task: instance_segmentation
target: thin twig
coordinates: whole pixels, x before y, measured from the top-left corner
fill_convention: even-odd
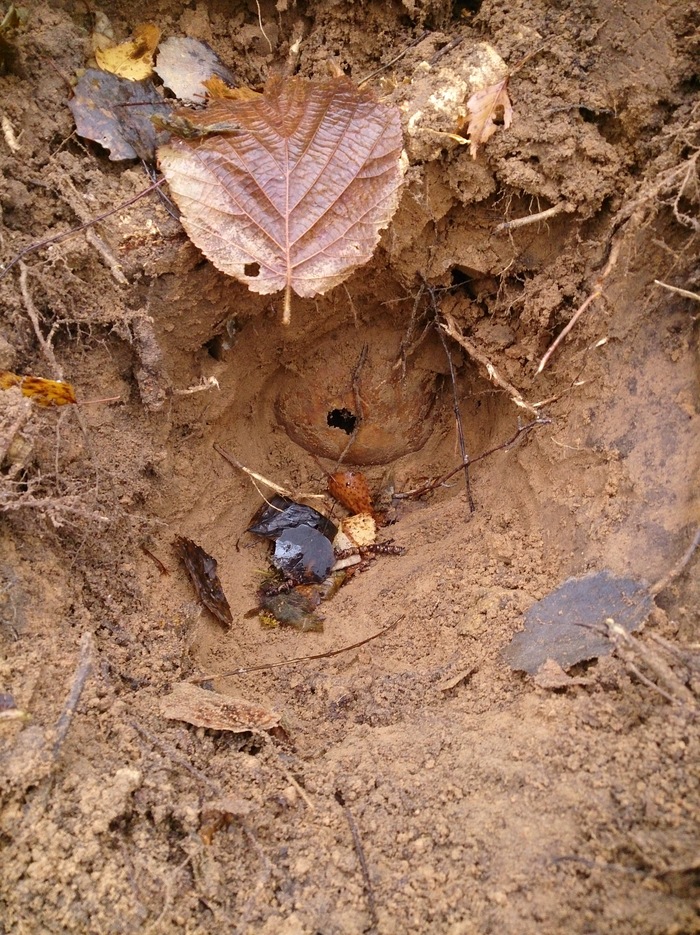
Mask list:
[[[571,209],[571,205],[567,202],[561,202],[552,207],[534,214],[500,223],[494,228],[494,233],[501,233],[506,232],[542,221],[555,216],[563,212]]]
[[[302,785],[295,777],[285,764],[282,759],[280,752],[275,745],[270,735],[263,731],[255,731],[272,749],[273,754],[277,761],[277,766],[291,785],[295,788],[301,798],[312,813],[316,811],[315,805]]]
[[[92,634],[87,631],[82,634],[80,645],[80,654],[71,689],[63,710],[56,724],[53,751],[54,758],[58,755],[69,730],[86,681],[92,669],[93,639]]]
[[[649,589],[652,596],[655,597],[669,586],[670,583],[682,573],[692,558],[695,551],[700,543],[700,528],[697,529],[691,542],[686,550],[681,557],[670,570]]]
[[[602,289],[597,289],[581,304],[565,327],[546,351],[539,364],[536,373],[538,374],[542,372],[550,358],[562,342],[574,327],[576,323],[589,306],[598,298],[602,295]]]
[[[611,248],[608,260],[603,271],[596,281],[594,290],[576,311],[571,319],[547,350],[539,363],[536,373],[541,373],[554,352],[573,328],[586,309],[598,298],[603,294],[603,284],[616,264],[624,235],[624,229],[618,235]]]
[[[537,416],[537,409],[523,398],[520,392],[508,381],[503,377],[484,353],[478,349],[474,343],[460,333],[454,320],[450,314],[443,312],[442,314],[446,323],[438,326],[443,330],[467,351],[470,356],[484,367],[490,380],[508,393],[516,405]]]
[[[501,450],[507,449],[516,442],[519,437],[540,425],[551,424],[552,420],[545,417],[539,416],[531,422],[519,428],[511,439],[470,459],[470,466]],[[407,499],[423,495],[441,486],[462,469],[464,465],[460,464],[435,481],[429,483],[410,491],[392,494],[395,499]]]
[[[433,325],[433,321],[428,321],[423,329],[422,334],[414,341],[411,340],[415,330],[418,319],[418,314],[423,293],[427,285],[424,279],[414,297],[413,306],[408,324],[406,328],[399,347],[398,358],[392,368],[395,372],[400,366],[402,369],[402,375],[405,379],[406,371],[406,365],[408,357],[418,348]]]
[[[434,66],[439,60],[461,44],[465,40],[466,36],[463,35],[455,37],[439,50],[435,52],[428,62],[429,66]]]
[[[193,394],[212,389],[220,389],[220,384],[216,377],[212,376],[207,377],[202,377],[198,384],[182,389],[173,389],[173,395],[184,396]]]
[[[700,294],[671,285],[658,280],[654,280],[654,284],[662,287],[672,292],[695,301],[700,302]]]
[[[367,359],[368,351],[368,345],[366,342],[362,348],[357,362],[353,370],[352,377],[352,388],[355,406],[355,423],[349,438],[341,453],[335,466],[334,471],[338,470],[348,452],[354,443],[361,426],[364,420],[364,412],[359,384],[361,371]]]
[[[379,67],[358,82],[357,86],[359,87],[397,62],[406,55],[409,50],[421,42],[430,35],[430,31],[426,30],[418,37],[410,43],[397,55],[385,64]]]
[[[258,17],[259,27],[264,37],[268,44],[271,53],[274,51],[273,46],[267,34],[264,29],[263,25],[260,5],[259,0],[255,0],[257,11]]]
[[[169,575],[170,573],[166,566],[148,547],[141,543],[141,549],[154,563],[158,569],[161,575]]]
[[[441,326],[437,316],[438,312],[434,295],[431,290],[431,297],[435,314],[435,325],[446,355],[450,372],[453,398],[453,407],[456,424],[457,437],[464,471],[466,495],[470,513],[474,513],[475,507],[472,495],[469,471],[469,457],[466,446],[457,390],[456,377],[452,359],[446,340],[444,330]]]
[[[658,693],[668,701],[674,705],[677,700],[674,696],[667,692],[651,679],[641,672],[637,666],[629,659],[625,661],[625,666],[628,672],[633,675],[641,682],[654,691]]]
[[[187,771],[211,791],[220,797],[224,797],[225,794],[221,786],[196,767],[183,755],[177,751],[175,747],[152,732],[136,721],[129,718],[128,722],[132,728],[168,757],[171,761]]]
[[[648,685],[649,681],[639,673],[635,660],[641,660],[665,686],[664,689],[652,681],[651,686],[668,699],[670,694],[674,703],[697,707],[697,702],[693,693],[676,674],[666,661],[657,652],[627,631],[611,617],[605,621],[605,633],[627,666]]]
[[[244,472],[254,481],[256,480],[283,496],[294,498],[294,494],[286,488],[269,480],[260,474],[246,467],[240,462],[229,452],[217,443],[213,443],[213,448],[226,460],[233,466]],[[321,494],[300,493],[297,496],[307,499],[324,499],[325,495]]]
[[[48,362],[52,371],[52,377],[59,382],[63,377],[63,371],[57,360],[50,342],[44,336],[40,326],[39,315],[28,287],[28,269],[24,263],[20,261],[20,275],[19,280],[22,297],[27,315],[31,322],[35,335],[44,355]]]
[[[93,248],[100,254],[115,280],[121,285],[128,285],[128,281],[121,267],[110,246],[90,227],[86,232],[86,238]],[[68,176],[64,175],[61,179],[59,194],[70,207],[82,223],[91,224],[90,212],[83,199]]]
[[[33,243],[22,250],[6,265],[0,269],[0,280],[4,277],[9,271],[27,255],[43,248],[62,241],[83,231],[130,206],[151,192],[159,188],[166,179],[162,178],[146,188],[135,196],[104,213],[70,230],[46,239]]]
[[[340,790],[336,790],[335,799],[342,808],[350,829],[355,849],[362,873],[372,927],[372,931],[376,931],[378,926],[378,920],[375,897],[368,866],[362,842],[357,825],[351,812],[345,802],[344,796]]]
[[[193,684],[201,683],[216,679],[226,678],[265,670],[278,668],[307,661],[333,657],[362,646],[384,635],[392,630],[403,620],[405,615],[402,614],[390,624],[367,638],[341,648],[320,653],[307,655],[279,662],[268,663],[247,667],[242,667],[231,671],[220,673],[214,673],[190,679]]]

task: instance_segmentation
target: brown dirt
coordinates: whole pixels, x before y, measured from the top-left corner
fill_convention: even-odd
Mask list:
[[[656,581],[681,557],[698,526],[698,303],[654,285],[655,278],[697,292],[698,187],[697,14],[689,2],[502,3],[332,2],[261,4],[273,55],[258,32],[255,5],[160,0],[148,10],[166,34],[206,39],[246,83],[259,84],[303,26],[300,73],[322,75],[328,58],[359,79],[427,29],[429,34],[376,83],[410,115],[453,86],[476,43],[488,41],[510,65],[544,47],[511,81],[514,123],[494,136],[476,162],[456,142],[422,131],[406,138],[412,162],[401,207],[372,262],[324,298],[295,302],[291,328],[281,327],[279,301],[256,296],[210,267],[153,195],[119,211],[96,228],[107,250],[80,235],[26,256],[25,297],[18,265],[1,280],[0,368],[71,380],[85,404],[77,411],[30,408],[16,390],[0,394],[11,447],[3,463],[0,531],[1,689],[32,719],[0,719],[1,932],[21,933],[251,932],[281,935],[380,932],[667,935],[700,932],[697,839],[700,792],[698,707],[657,691],[655,674],[636,659],[644,684],[617,655],[579,668],[587,683],[551,691],[510,670],[499,657],[531,605],[571,575],[602,568]],[[301,492],[323,492],[326,480],[309,450],[331,453],[342,430],[326,426],[327,411],[353,399],[351,374],[366,341],[364,470],[374,490],[405,490],[459,463],[444,349],[434,335],[407,357],[406,381],[388,402],[380,384],[423,327],[411,320],[421,279],[447,287],[441,305],[511,384],[552,421],[470,471],[476,511],[469,515],[462,479],[417,502],[400,500],[391,534],[407,555],[381,558],[326,605],[323,634],[264,629],[249,615],[266,550],[243,532],[261,499],[252,484],[211,449],[216,441],[259,472]],[[74,135],[66,81],[85,65],[92,21],[82,4],[34,2],[11,72],[0,80],[0,109],[19,138],[17,153],[0,140],[3,259],[125,201],[146,186],[139,164],[116,163]],[[162,719],[158,702],[174,682],[207,674],[216,689],[280,711],[288,738],[209,731]],[[528,415],[455,345],[461,413],[469,451],[474,456],[507,440]],[[699,641],[697,558],[661,593],[641,640],[650,649],[655,633],[682,649]],[[175,534],[190,536],[215,556],[235,619],[230,633],[199,608],[170,548]],[[92,668],[65,738],[57,722],[71,692],[83,634],[92,634]],[[224,673],[337,648],[360,640],[399,620],[391,632],[346,654],[242,675]],[[540,357],[605,271],[604,290],[539,376]],[[120,38],[144,18],[141,6],[124,0],[104,6]],[[497,235],[496,224],[562,203],[564,211],[548,220]],[[56,365],[41,350],[29,318],[27,297],[35,306]],[[228,797],[229,823],[212,830],[211,801]],[[376,911],[375,927],[352,828],[364,854]],[[464,41],[427,70],[420,66],[456,35]],[[674,660],[675,672],[699,696],[698,677]],[[177,394],[213,375],[221,389]],[[168,566],[162,575],[143,545]]]

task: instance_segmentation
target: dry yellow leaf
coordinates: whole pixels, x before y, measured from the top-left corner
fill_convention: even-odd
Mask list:
[[[32,376],[22,376],[6,371],[0,371],[0,389],[5,390],[15,386],[19,387],[23,395],[30,398],[41,406],[58,406],[77,403],[74,390],[71,384]]]
[[[95,58],[99,68],[103,70],[132,81],[139,81],[147,78],[153,73],[153,57],[160,38],[160,28],[153,23],[146,23],[135,28],[131,39],[126,42],[108,49],[95,49]]]
[[[367,546],[373,544],[376,540],[377,529],[374,517],[368,513],[359,513],[343,520],[342,525],[342,532],[346,534],[354,543],[358,547]]]
[[[211,99],[223,99],[239,101],[254,100],[261,97],[260,93],[253,90],[247,87],[230,87],[219,76],[212,76],[203,82],[208,94]]]
[[[476,92],[468,99],[467,106],[470,114],[468,122],[468,135],[470,139],[470,151],[472,158],[476,159],[479,146],[485,144],[495,132],[498,125],[495,121],[500,118],[505,129],[511,125],[513,112],[507,89],[509,76],[501,80]]]

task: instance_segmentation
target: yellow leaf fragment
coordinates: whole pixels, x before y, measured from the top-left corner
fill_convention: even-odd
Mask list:
[[[95,48],[95,57],[98,67],[103,70],[132,81],[139,81],[150,77],[153,71],[153,59],[160,37],[160,28],[152,23],[146,23],[135,28],[131,39],[126,42],[108,49]]]
[[[232,87],[226,84],[224,80],[218,76],[214,75],[203,82],[204,85],[208,92],[208,96],[212,99],[224,99],[238,101],[246,101],[259,99],[261,94],[247,87]]]
[[[160,700],[161,715],[169,719],[180,720],[192,725],[213,729],[230,731],[237,733],[256,730],[261,731],[269,730],[279,725],[280,716],[257,704],[241,699],[202,689],[190,683],[176,683],[171,693]]]
[[[468,133],[470,140],[470,155],[476,160],[479,146],[485,144],[496,131],[498,124],[496,120],[501,119],[503,127],[507,128],[511,125],[513,112],[511,102],[507,91],[509,76],[476,92],[468,99],[467,106],[470,115],[468,122]]]
[[[376,522],[373,516],[368,513],[359,513],[347,518],[342,521],[342,532],[346,534],[353,542],[356,546],[361,547],[370,545],[376,542],[377,534]]]
[[[23,376],[6,371],[0,371],[0,389],[5,390],[15,386],[19,387],[23,395],[30,398],[39,405],[46,406],[58,406],[78,403],[75,394],[72,384],[31,376]]]

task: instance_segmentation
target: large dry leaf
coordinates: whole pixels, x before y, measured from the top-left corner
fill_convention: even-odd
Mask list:
[[[507,89],[509,77],[507,76],[501,80],[475,93],[468,99],[467,106],[470,114],[468,122],[468,133],[470,141],[470,155],[476,160],[479,146],[485,144],[495,132],[498,126],[496,120],[501,119],[503,127],[507,128],[511,125],[513,112]]]
[[[213,100],[205,111],[188,114],[195,134],[198,128],[202,138],[175,139],[158,150],[160,165],[182,214],[182,223],[191,239],[220,270],[244,282],[251,290],[265,295],[283,290],[307,297],[324,293],[346,279],[354,269],[368,261],[397,207],[402,176],[402,131],[397,108],[377,102],[345,77],[321,81],[294,78],[270,80],[263,95],[251,100]]]
[[[177,683],[170,694],[162,698],[160,704],[161,713],[168,719],[181,720],[192,725],[212,729],[242,732],[257,730],[271,730],[280,724],[280,716],[257,704],[241,699],[202,689],[190,683]]]

